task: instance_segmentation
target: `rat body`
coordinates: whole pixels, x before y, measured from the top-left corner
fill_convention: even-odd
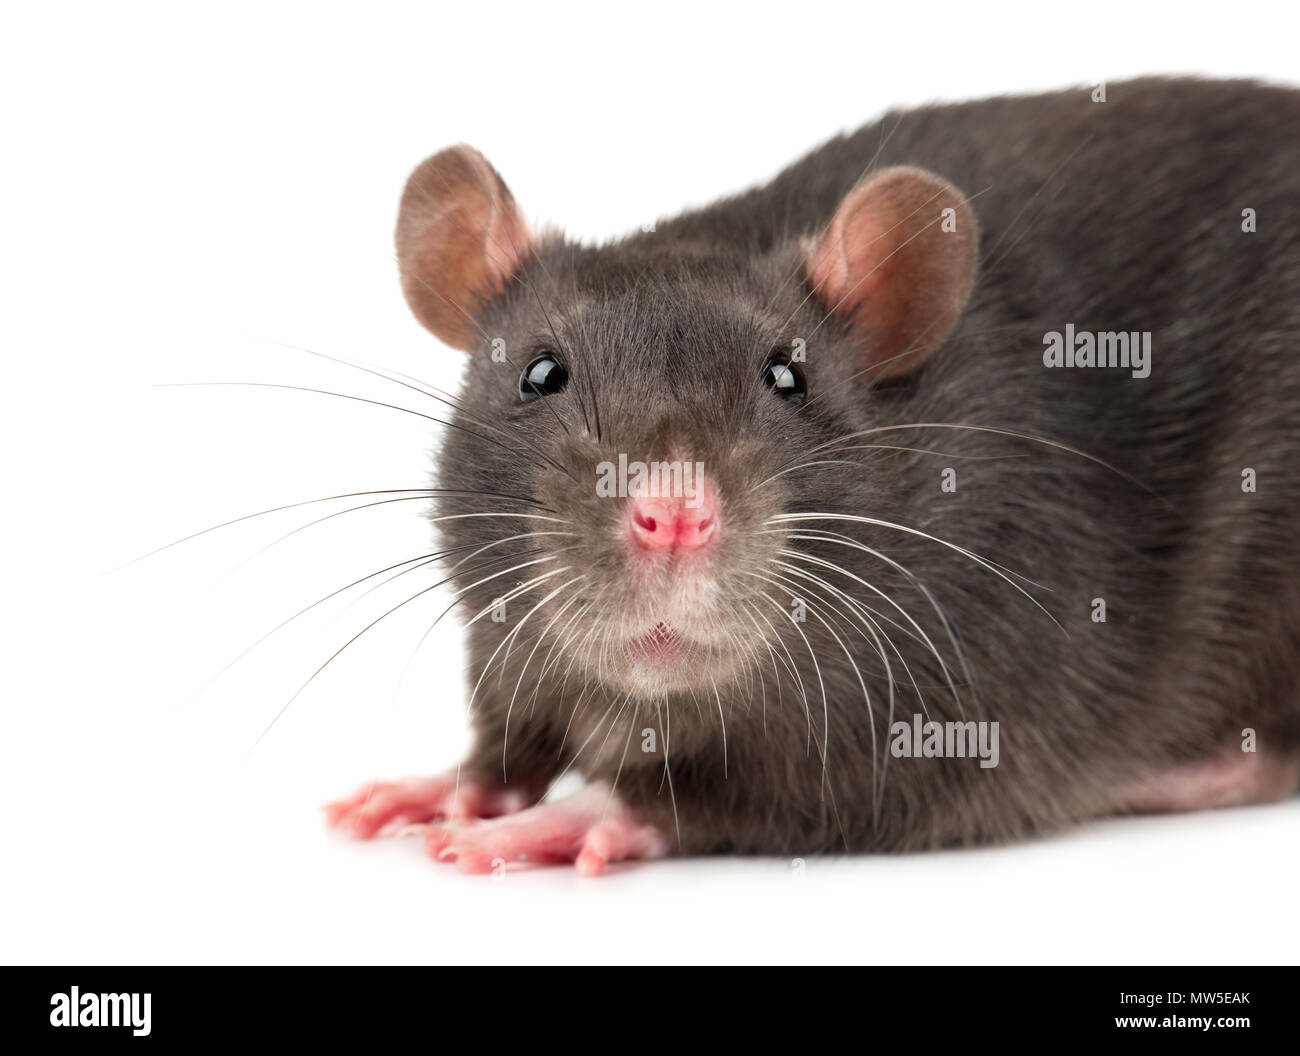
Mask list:
[[[897,851],[1012,840],[1106,814],[1271,801],[1300,786],[1300,91],[1250,83],[1155,79],[1110,85],[1104,103],[1083,90],[908,110],[829,142],[761,187],[599,248],[531,232],[500,177],[469,147],[430,158],[410,177],[397,234],[405,293],[419,319],[443,340],[472,353],[456,419],[439,454],[439,485],[484,494],[445,494],[435,515],[446,545],[470,554],[451,573],[470,625],[473,753],[454,774],[372,787],[331,807],[331,820],[360,836],[423,825],[431,853],[474,871],[498,862],[574,861],[588,874],[615,860],[666,854]],[[564,771],[583,773],[591,788],[570,800],[539,801]],[[671,488],[616,467],[675,466]]]

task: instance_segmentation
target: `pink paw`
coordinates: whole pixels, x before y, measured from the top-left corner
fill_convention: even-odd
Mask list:
[[[573,862],[580,876],[596,876],[611,862],[662,857],[669,849],[668,839],[656,828],[638,821],[606,785],[594,785],[568,798],[537,805],[509,816],[485,821],[452,821],[425,826],[427,853],[439,860],[455,860],[462,873],[483,873],[515,863],[548,864]]]
[[[521,788],[486,785],[451,771],[434,777],[406,779],[394,782],[373,782],[361,788],[351,797],[328,804],[325,808],[328,824],[361,839],[396,833],[405,827],[443,819],[454,821],[477,818],[492,818],[524,809],[533,798]]]

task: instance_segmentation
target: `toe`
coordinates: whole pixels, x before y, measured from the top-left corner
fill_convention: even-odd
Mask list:
[[[588,840],[578,855],[575,861],[575,868],[578,875],[584,877],[594,877],[599,875],[604,869],[608,859],[594,846],[592,841]]]

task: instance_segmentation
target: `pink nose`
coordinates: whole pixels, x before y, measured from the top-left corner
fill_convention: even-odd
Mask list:
[[[717,506],[710,496],[698,499],[696,505],[687,505],[683,498],[634,497],[629,499],[629,530],[633,539],[639,546],[648,550],[676,549],[687,551],[700,549],[716,534],[719,521]]]

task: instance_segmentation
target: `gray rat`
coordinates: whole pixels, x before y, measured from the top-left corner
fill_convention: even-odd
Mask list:
[[[673,854],[904,851],[1020,839],[1102,815],[1264,802],[1293,794],[1300,780],[1300,91],[1254,83],[1152,78],[1088,89],[900,111],[817,149],[763,186],[599,247],[532,230],[497,172],[470,147],[444,149],[414,170],[402,200],[396,240],[404,293],[417,318],[442,341],[470,353],[467,376],[439,456],[438,532],[459,554],[449,575],[469,624],[473,751],[457,770],[437,777],[370,785],[328,808],[331,822],[361,838],[416,827],[433,856],[474,872],[525,862],[575,862],[584,875],[617,861]],[[583,774],[589,787],[568,799],[542,800],[564,772]]]

